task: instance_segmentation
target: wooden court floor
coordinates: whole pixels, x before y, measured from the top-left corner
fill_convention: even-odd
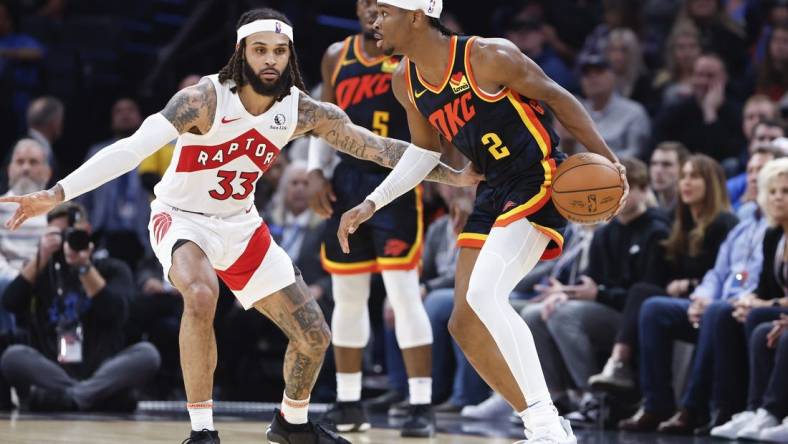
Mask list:
[[[38,443],[36,444],[59,443],[104,444],[117,442],[162,443],[180,443],[188,434],[188,421],[77,421],[55,420],[22,420],[8,419],[0,421],[0,443],[7,444]],[[388,444],[405,442],[409,444],[511,444],[514,440],[468,436],[439,434],[435,439],[402,439],[397,430],[383,429],[373,429],[366,433],[345,435],[351,442],[361,444]],[[265,436],[266,422],[233,422],[223,423],[219,421],[216,425],[223,443],[234,444],[257,444],[266,443]]]

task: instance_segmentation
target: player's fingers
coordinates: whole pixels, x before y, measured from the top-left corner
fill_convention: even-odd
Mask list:
[[[343,216],[343,218],[338,229],[337,236],[341,249],[343,253],[348,254],[349,250],[347,238],[348,236],[346,230],[345,220]]]
[[[23,196],[7,196],[3,197],[0,197],[0,203],[21,203],[22,201]]]
[[[319,204],[321,212],[327,217],[331,215],[333,211],[331,203],[328,200],[326,195],[325,194],[321,194],[319,200]]]
[[[27,218],[27,217],[21,207],[16,211],[11,219],[7,224],[7,227],[12,231],[17,229]]]
[[[329,187],[328,194],[329,198],[331,202],[336,202],[337,199],[336,196],[331,187]]]

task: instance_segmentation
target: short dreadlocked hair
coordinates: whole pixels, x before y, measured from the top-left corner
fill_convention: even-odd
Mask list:
[[[218,74],[219,83],[223,84],[228,80],[232,80],[238,88],[247,84],[243,74],[243,67],[246,42],[246,38],[242,38],[226,66],[221,69]],[[288,95],[291,87],[295,86],[302,90],[306,90],[301,74],[296,53],[292,41],[289,42],[290,54],[288,66],[286,71],[283,75],[289,83],[280,97],[275,98],[278,102]],[[286,16],[280,12],[270,8],[259,8],[250,10],[241,15],[236,26],[236,30],[244,25],[259,20],[267,20],[269,19],[278,20],[292,26],[292,24]]]

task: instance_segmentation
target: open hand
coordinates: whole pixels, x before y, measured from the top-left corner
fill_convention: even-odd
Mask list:
[[[375,206],[373,202],[369,200],[365,200],[360,204],[350,210],[349,210],[342,215],[337,235],[342,250],[346,255],[350,252],[349,248],[348,237],[355,232],[360,224],[371,218],[375,211]]]
[[[62,192],[56,192],[59,186],[53,189],[40,191],[22,196],[10,196],[0,197],[0,203],[17,203],[19,206],[13,216],[6,222],[5,226],[10,230],[15,230],[24,223],[27,219],[47,213],[63,201]]]
[[[615,162],[614,165],[618,170],[621,177],[622,184],[623,188],[623,192],[621,197],[613,213],[608,217],[607,221],[609,221],[616,217],[623,209],[627,199],[629,192],[630,188],[626,176],[626,167],[619,162]]]

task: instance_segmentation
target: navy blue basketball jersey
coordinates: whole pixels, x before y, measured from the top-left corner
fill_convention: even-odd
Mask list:
[[[353,123],[364,127],[382,136],[408,141],[410,137],[405,110],[397,100],[391,87],[392,74],[398,66],[401,60],[397,57],[382,56],[370,59],[362,52],[362,36],[357,35],[346,38],[340,58],[333,74],[331,87],[334,88],[337,105],[345,111]],[[389,171],[389,169],[368,161],[358,159],[340,152],[341,159],[367,171]]]
[[[556,166],[556,158],[563,159],[563,153],[554,151],[558,138],[552,129],[547,125],[545,111],[538,101],[530,99],[506,87],[494,93],[483,91],[476,83],[470,62],[470,57],[476,37],[462,36],[452,36],[450,58],[443,80],[439,85],[432,85],[423,79],[417,67],[406,58],[401,62],[407,64],[406,76],[409,98],[440,134],[460,150],[486,177],[489,186],[496,187],[509,184],[514,180],[527,180],[541,183],[541,199],[546,199]]]

